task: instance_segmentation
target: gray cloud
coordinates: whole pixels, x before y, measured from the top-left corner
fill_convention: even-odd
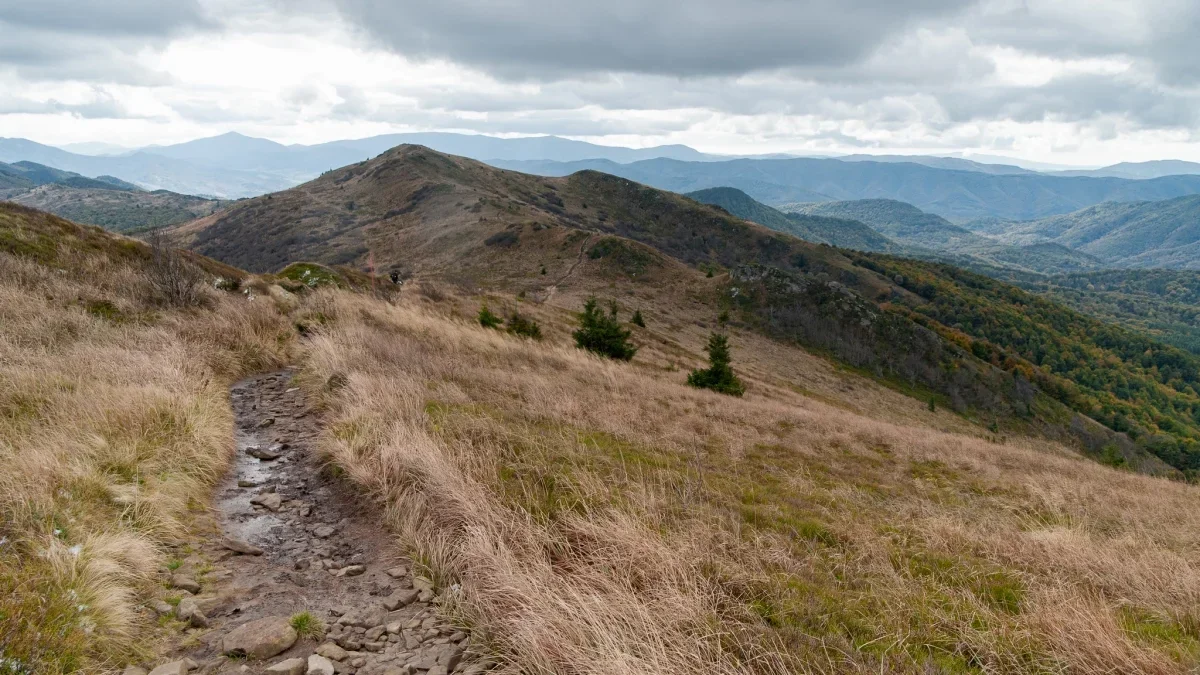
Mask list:
[[[148,69],[136,60],[136,53],[147,47],[162,47],[170,38],[196,30],[216,30],[220,25],[205,14],[197,0],[104,0],[39,0],[35,2],[0,0],[0,66],[31,80],[73,80],[151,85],[164,83],[163,76]]]
[[[790,0],[692,0],[688,2],[645,2],[641,0],[510,0],[503,2],[468,0],[410,0],[401,4],[383,0],[332,0],[348,19],[392,49],[413,57],[442,58],[474,66],[502,76],[518,79],[612,71],[690,76],[738,74],[758,70],[810,65],[838,65],[856,62],[868,56],[880,42],[924,19],[955,14],[963,5],[962,0],[810,0],[801,3]]]

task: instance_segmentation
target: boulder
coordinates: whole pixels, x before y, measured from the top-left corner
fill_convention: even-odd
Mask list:
[[[389,611],[394,611],[410,604],[418,597],[419,593],[416,589],[399,590],[394,593],[383,601],[383,607]]]
[[[329,659],[318,654],[313,654],[308,658],[306,675],[334,675],[335,671],[333,664]]]
[[[285,651],[295,643],[298,637],[296,632],[291,626],[288,617],[267,617],[244,624],[225,636],[222,641],[222,653],[232,656],[244,656],[250,659],[266,659]]]
[[[222,538],[221,545],[225,548],[241,554],[258,556],[263,555],[264,551],[260,548],[243,540],[227,536]]]
[[[159,666],[150,671],[149,675],[186,675],[189,671],[189,664],[184,659],[167,663]]]
[[[316,653],[334,661],[344,661],[348,656],[348,651],[331,642],[321,645],[316,651]]]
[[[245,451],[248,455],[264,461],[272,461],[278,459],[283,453],[272,449],[264,449],[259,446],[248,446]]]
[[[258,504],[271,511],[279,511],[282,504],[282,499],[280,495],[273,492],[257,495],[250,499],[250,504]]]
[[[201,587],[199,583],[193,579],[185,575],[179,574],[173,574],[170,578],[170,583],[172,587],[186,591],[192,594],[197,594],[201,592]]]
[[[265,672],[271,675],[306,675],[307,667],[307,662],[302,658],[291,658],[275,664],[265,669]]]

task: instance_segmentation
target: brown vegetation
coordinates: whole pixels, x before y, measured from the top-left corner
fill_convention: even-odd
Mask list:
[[[208,310],[163,310],[147,246],[25,209],[0,205],[0,638],[5,672],[100,672],[149,647],[146,616],[136,606],[161,563],[163,546],[182,535],[191,509],[204,507],[213,482],[224,472],[233,444],[227,386],[242,375],[285,363],[292,347],[290,326],[269,297],[222,294],[210,288],[196,289],[207,299]],[[179,259],[188,274],[202,274]]]
[[[565,325],[547,310],[538,317],[556,338],[540,345],[484,330],[415,296],[395,307],[332,292],[313,298],[307,309],[329,319],[311,346],[307,378],[330,407],[329,458],[389,504],[393,526],[429,564],[442,586],[460,584],[459,617],[494,643],[511,672],[636,673],[751,672],[1185,672],[1200,665],[1195,487],[1102,467],[1053,444],[1024,440],[1001,443],[864,417],[755,381],[741,400],[685,387],[682,374],[601,360],[564,345]]]

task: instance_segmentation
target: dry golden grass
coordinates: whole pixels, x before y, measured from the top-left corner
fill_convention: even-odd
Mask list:
[[[243,374],[280,365],[290,357],[292,328],[273,302],[208,292],[208,308],[183,312],[158,308],[133,246],[92,233],[100,248],[85,253],[44,241],[38,252],[44,264],[0,252],[0,673],[100,672],[119,667],[151,646],[145,640],[148,616],[137,607],[162,563],[162,548],[184,534],[189,509],[202,508],[215,481],[223,474],[233,448],[227,385]],[[37,236],[16,220],[7,220],[7,236]],[[19,220],[21,212],[2,214]],[[111,242],[112,256],[102,249]]]
[[[396,306],[333,292],[311,297],[300,311],[322,316],[324,326],[307,349],[307,386],[324,394],[329,410],[328,455],[387,503],[392,523],[445,587],[461,584],[455,611],[497,649],[503,672],[566,673],[986,672],[1177,673],[1200,668],[1200,518],[1195,487],[1104,468],[1056,445],[1030,440],[994,444],[978,437],[895,421],[917,415],[864,415],[775,386],[786,371],[760,363],[773,385],[750,373],[747,397],[737,400],[682,386],[683,374],[641,364],[606,363],[567,346],[552,309],[539,311],[549,338],[539,345],[450,318],[427,298],[409,297]]]

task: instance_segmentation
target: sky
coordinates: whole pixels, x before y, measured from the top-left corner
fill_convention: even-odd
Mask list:
[[[1181,0],[578,0],[0,0],[0,137],[22,137],[53,145],[96,141],[130,147],[178,142],[233,131],[287,143],[311,143],[397,132],[439,130],[512,136],[550,134],[605,144],[639,147],[679,142],[713,153],[856,153],[987,154],[1062,164],[1091,165],[1173,158],[1200,162],[1200,1]]]

